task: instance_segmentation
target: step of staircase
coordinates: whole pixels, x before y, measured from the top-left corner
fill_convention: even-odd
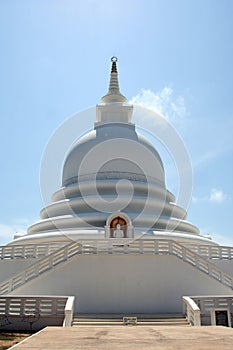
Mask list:
[[[129,314],[125,314],[115,315],[117,314],[84,315],[76,314],[73,318],[72,326],[78,327],[79,326],[121,326],[125,325],[122,318],[126,317],[134,323],[136,317],[136,324],[134,325],[141,326],[189,326],[190,324],[183,315],[179,314],[165,314],[161,315]]]

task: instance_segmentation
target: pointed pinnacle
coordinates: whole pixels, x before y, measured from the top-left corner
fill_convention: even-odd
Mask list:
[[[111,58],[112,64],[110,78],[109,87],[108,91],[106,95],[102,97],[101,101],[104,103],[119,102],[123,103],[128,101],[127,100],[121,93],[120,93],[118,80],[117,63],[116,65],[117,59],[118,58],[114,56]]]

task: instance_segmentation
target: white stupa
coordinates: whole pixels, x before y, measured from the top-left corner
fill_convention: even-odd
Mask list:
[[[219,246],[210,239],[203,237],[195,226],[186,220],[186,211],[175,203],[175,196],[166,189],[163,163],[158,153],[152,144],[135,130],[135,126],[132,121],[133,107],[120,92],[119,88],[116,58],[112,58],[112,63],[109,89],[96,108],[96,120],[93,130],[78,140],[69,152],[64,163],[61,188],[53,194],[51,204],[41,211],[41,220],[29,227],[26,235],[16,238],[6,247],[2,248],[2,261],[0,265],[0,294],[17,295],[19,301],[21,295],[42,296],[75,296],[74,313],[182,313],[182,296],[233,295],[233,248]]]
[[[63,167],[62,187],[52,196],[52,203],[41,211],[41,220],[29,227],[27,235],[18,239],[13,243],[64,242],[71,239],[90,238],[96,239],[112,237],[113,231],[118,222],[124,227],[125,238],[156,238],[171,238],[183,242],[213,244],[210,240],[200,235],[198,228],[186,220],[186,211],[175,204],[175,196],[166,189],[165,182],[164,168],[160,156],[152,144],[143,136],[135,131],[135,126],[132,121],[133,106],[128,104],[127,99],[121,94],[119,89],[116,59],[113,57],[109,89],[107,93],[96,108],[96,121],[93,130],[78,140],[68,154]],[[100,200],[104,202],[102,207],[97,205]]]

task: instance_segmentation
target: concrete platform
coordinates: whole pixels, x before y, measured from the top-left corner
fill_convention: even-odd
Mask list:
[[[92,327],[81,326],[79,327],[64,328],[60,327],[48,327],[10,348],[16,350],[49,350],[51,349],[74,350],[78,349],[87,350],[93,349],[98,350],[140,350],[145,349],[149,350],[153,349],[160,350],[215,350],[233,350],[233,329],[219,326],[217,327],[168,327],[159,326],[161,327],[147,326],[143,327],[137,326],[110,326],[100,327],[102,326]]]

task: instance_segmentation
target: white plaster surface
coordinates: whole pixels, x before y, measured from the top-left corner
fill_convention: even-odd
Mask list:
[[[2,282],[5,280],[10,278],[16,274],[22,271],[36,261],[36,259],[7,259],[3,260],[0,260],[0,282]]]
[[[76,295],[75,308],[75,312],[94,313],[118,313],[123,312],[146,313],[182,312],[181,300],[183,295],[212,295],[217,293],[219,295],[226,295],[233,294],[232,290],[195,268],[173,256],[154,256],[149,254],[139,255],[103,255],[89,255],[79,256],[66,263],[62,264],[51,271],[35,279],[18,289],[11,294],[26,294],[69,295]]]

